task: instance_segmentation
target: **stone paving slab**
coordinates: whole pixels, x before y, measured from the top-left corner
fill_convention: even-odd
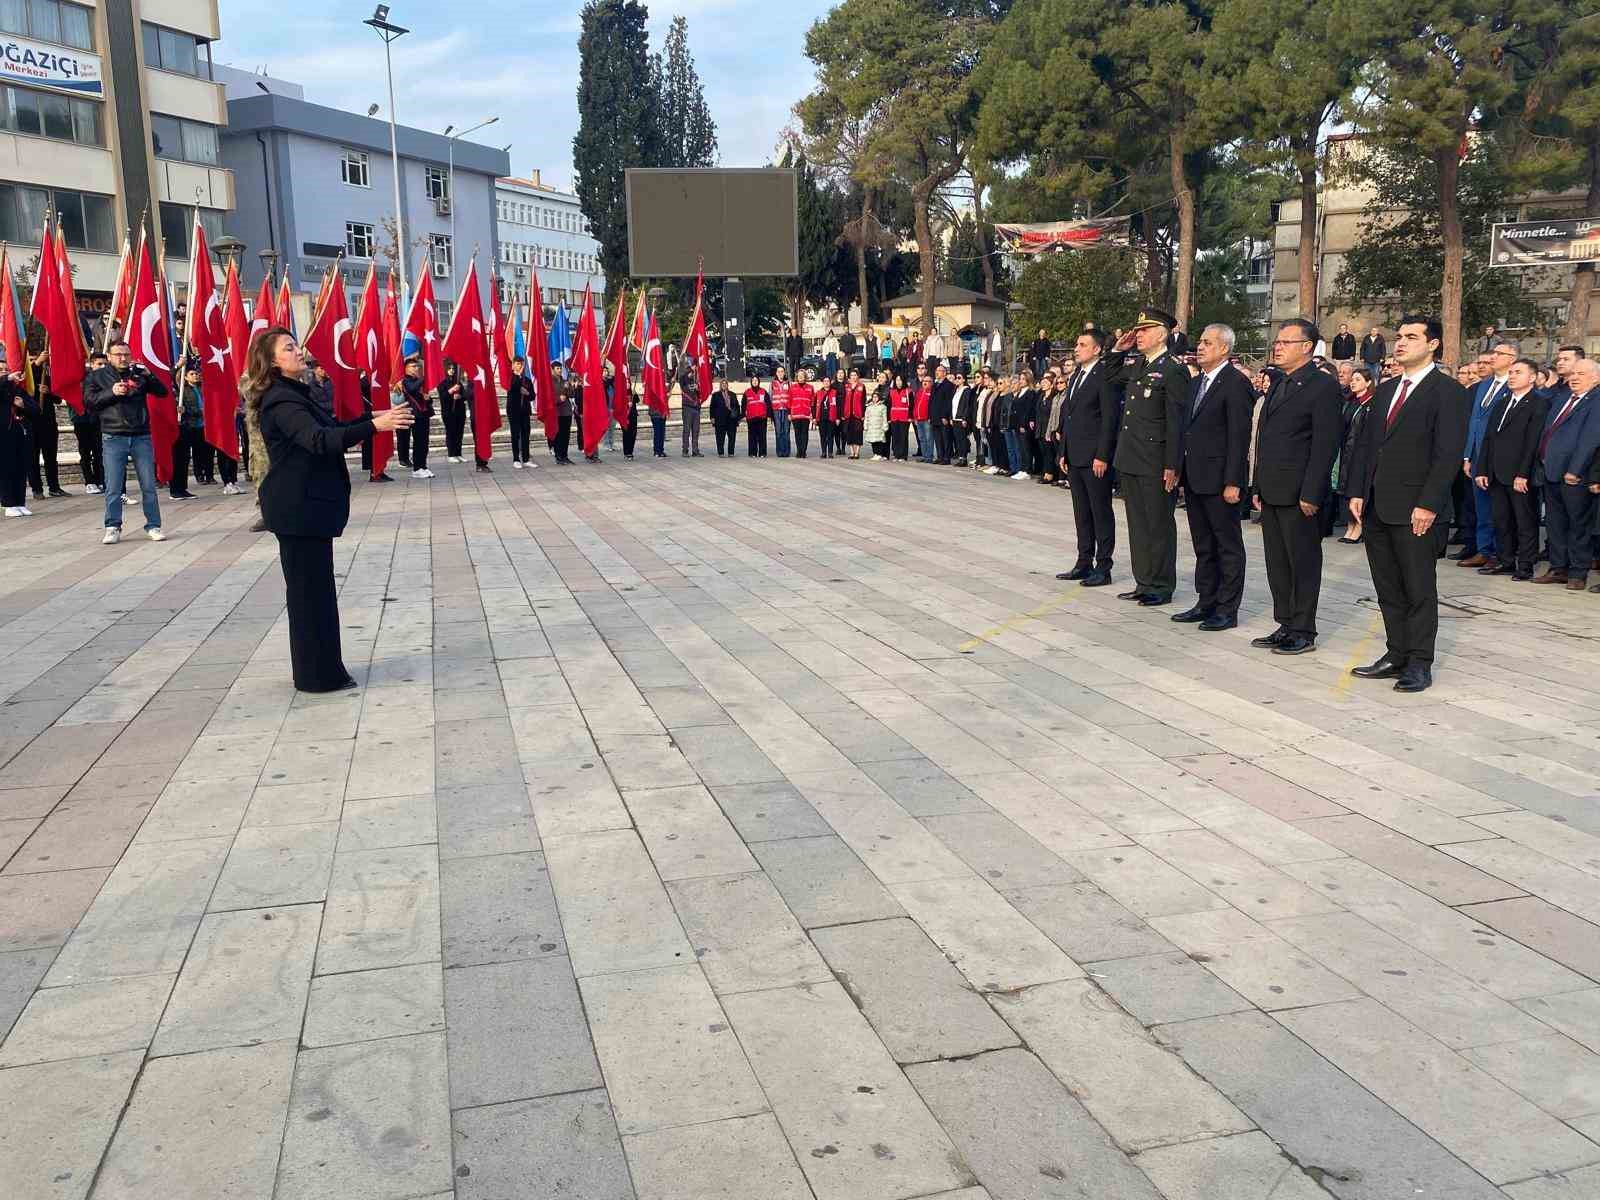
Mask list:
[[[1254,526],[1240,629],[1211,637],[1051,578],[1071,553],[1067,495],[931,467],[741,459],[621,463],[488,475],[445,465],[435,481],[354,487],[351,527],[336,545],[346,663],[364,686],[332,697],[298,696],[289,685],[283,590],[271,537],[247,533],[251,502],[206,494],[169,514],[167,543],[100,547],[92,497],[53,501],[0,538],[0,1105],[0,1196],[270,1199],[500,1200],[529,1191],[581,1200],[996,1200],[1028,1196],[1205,1200],[1542,1200],[1594,1191],[1600,1145],[1600,683],[1600,650],[1565,634],[1586,602],[1479,580],[1442,626],[1435,688],[1412,698],[1346,676],[1377,629],[1364,554],[1327,545],[1320,654],[1282,661],[1248,646],[1270,613]]]

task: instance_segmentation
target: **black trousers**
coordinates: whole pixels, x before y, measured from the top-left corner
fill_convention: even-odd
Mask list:
[[[909,422],[903,421],[890,422],[889,431],[889,436],[891,451],[894,458],[901,461],[908,460],[908,433],[910,426]]]
[[[837,438],[839,426],[837,422],[821,419],[818,423],[819,429],[819,438],[821,450],[821,457],[826,458],[833,456],[836,443],[842,445],[842,440]]]
[[[431,419],[431,414],[418,411],[415,415],[415,422],[412,428],[413,441],[410,464],[414,470],[425,469],[428,456]]]
[[[23,507],[26,503],[28,482],[27,475],[32,449],[25,422],[13,419],[11,426],[0,426],[0,507]]]
[[[1462,537],[1464,548],[1471,553],[1479,550],[1479,543],[1476,516],[1475,487],[1466,478],[1464,474],[1457,472],[1452,483],[1452,506],[1456,531]]]
[[[217,471],[221,476],[224,485],[237,483],[238,473],[238,465],[236,460],[219,451],[216,454]]]
[[[807,455],[810,427],[810,419],[791,419],[791,423],[796,453],[796,457],[804,459]]]
[[[1279,626],[1288,632],[1314,638],[1323,566],[1320,514],[1304,515],[1298,505],[1274,505],[1262,503],[1261,524],[1268,581],[1273,598],[1274,616]],[[1363,525],[1365,539],[1370,547],[1372,523]],[[1124,491],[1128,477],[1124,476]]]
[[[191,459],[194,478],[200,482],[210,484],[215,482],[216,461],[216,450],[205,437],[203,429],[194,430],[195,440],[191,448]]]
[[[1068,472],[1077,537],[1077,566],[1105,571],[1110,571],[1115,545],[1115,522],[1110,472],[1097,478],[1090,467],[1069,467]],[[1002,443],[995,447],[997,464],[1006,453]]]
[[[333,539],[278,535],[281,566],[285,581],[293,680],[297,690],[312,692],[329,691],[339,686],[348,676],[342,660],[339,617],[333,563]]]
[[[445,404],[442,410],[447,452],[447,457],[461,457],[466,420],[466,406],[464,402],[455,404]]]
[[[932,438],[934,446],[934,460],[940,464],[945,464],[950,461],[951,433],[950,427],[941,421],[935,421],[932,425]]]
[[[1121,477],[1131,561],[1137,590],[1151,595],[1170,597],[1176,589],[1176,558],[1177,546],[1175,512],[1176,495],[1164,489],[1161,475],[1145,475],[1125,472]]]
[[[1489,491],[1494,520],[1497,546],[1502,563],[1524,574],[1532,571],[1538,550],[1539,524],[1533,485],[1527,493],[1519,493],[1511,486],[1491,480]]]
[[[1569,485],[1564,482],[1546,483],[1546,520],[1548,529],[1550,568],[1554,571],[1565,571],[1570,579],[1585,580],[1593,560],[1594,516],[1594,496],[1584,484]]]
[[[1363,523],[1363,536],[1374,586],[1384,622],[1388,657],[1400,665],[1432,665],[1438,626],[1437,557],[1449,534],[1442,522],[1437,522],[1422,538],[1414,535],[1410,525],[1391,525],[1371,518]]]
[[[363,471],[371,473],[373,462],[373,446],[374,438],[369,436],[360,443],[360,464]],[[225,457],[219,453],[218,458],[219,462]],[[228,482],[225,477],[224,482]]]
[[[965,459],[969,456],[969,435],[965,426],[952,423],[947,432],[949,453],[952,460]]]
[[[717,452],[718,456],[732,456],[735,450],[735,443],[737,426],[726,421],[721,421],[714,424],[714,434]]]
[[[192,468],[195,479],[200,479],[199,453],[205,442],[203,430],[191,427],[181,427],[173,451],[173,471],[169,488],[170,495],[178,496],[187,491]]]
[[[396,445],[396,458],[404,465],[410,466],[411,429],[400,429],[395,431]],[[240,451],[248,462],[248,453],[242,446]]]
[[[572,428],[572,414],[564,413],[558,416],[558,426],[554,449],[557,462],[568,462]]]
[[[530,458],[531,426],[531,411],[525,406],[511,405],[508,409],[507,415],[511,441],[511,454],[513,461],[528,462]]]
[[[746,418],[747,432],[747,457],[767,457],[767,418],[763,417]]]
[[[59,432],[55,417],[53,404],[41,416],[31,422],[34,449],[30,459],[29,471],[31,488],[36,497],[47,489],[53,492],[59,490],[58,450]],[[43,469],[41,478],[41,462]]]
[[[1244,587],[1246,556],[1243,538],[1240,505],[1226,503],[1221,495],[1201,495],[1186,491],[1186,512],[1196,557],[1195,583],[1199,607],[1219,616],[1237,617]]]
[[[101,432],[98,420],[74,419],[73,428],[80,456],[80,470],[85,484],[104,486]]]
[[[637,410],[631,410],[629,422],[623,427],[623,435],[622,448],[625,456],[633,456],[638,433],[638,417]]]

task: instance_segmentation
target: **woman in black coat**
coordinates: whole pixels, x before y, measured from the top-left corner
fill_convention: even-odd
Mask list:
[[[413,420],[409,406],[399,406],[354,421],[340,422],[318,403],[304,379],[304,354],[291,333],[280,326],[264,331],[250,347],[244,384],[248,404],[255,408],[271,468],[259,486],[260,509],[267,527],[277,536],[286,590],[294,684],[302,692],[329,692],[357,686],[342,662],[332,540],[343,532],[349,516],[350,483],[344,453],[375,433],[407,428]]]

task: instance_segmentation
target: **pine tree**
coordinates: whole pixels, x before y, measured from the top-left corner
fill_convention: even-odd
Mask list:
[[[663,166],[686,168],[711,167],[717,160],[716,125],[711,116],[687,41],[687,21],[680,15],[673,18],[662,52],[655,56],[654,73],[659,82],[660,120],[663,144]]]
[[[624,170],[628,167],[663,165],[660,107],[648,46],[647,8],[634,0],[591,0],[583,7],[579,40],[580,72],[578,91],[579,128],[573,142],[576,190],[583,211],[600,246],[600,262],[610,290],[628,274],[628,237]]]

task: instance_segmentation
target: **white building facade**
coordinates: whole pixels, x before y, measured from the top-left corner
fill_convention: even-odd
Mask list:
[[[605,284],[599,261],[600,247],[582,213],[577,196],[542,183],[537,169],[527,178],[506,177],[496,180],[495,188],[499,249],[499,275],[504,300],[528,303],[533,272],[536,268],[545,305],[565,301],[569,308],[580,302],[586,286],[592,288],[599,309],[604,296]]]

